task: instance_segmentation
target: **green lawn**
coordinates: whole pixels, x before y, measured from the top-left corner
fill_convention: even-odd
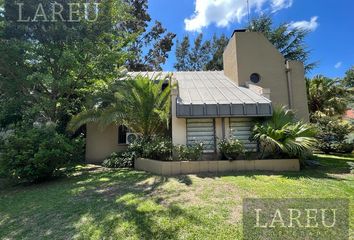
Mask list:
[[[141,172],[122,170],[107,170],[99,167],[91,166],[79,167],[75,173],[68,177],[37,185],[25,186],[8,186],[3,182],[0,189],[0,239],[69,239],[73,238],[82,239],[242,239],[242,199],[246,197],[269,198],[349,198],[351,202],[350,210],[351,214],[351,230],[354,225],[354,156],[341,157],[318,155],[322,166],[316,169],[308,169],[298,173],[273,174],[269,173],[236,173],[219,176],[201,175],[203,176],[160,177]]]

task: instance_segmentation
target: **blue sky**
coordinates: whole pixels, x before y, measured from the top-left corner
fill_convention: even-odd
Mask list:
[[[249,0],[251,8],[251,16],[253,17],[258,15],[262,12],[272,13],[275,24],[286,22],[291,24],[295,27],[302,27],[312,30],[306,40],[307,47],[312,50],[311,57],[311,61],[318,62],[317,68],[307,75],[311,76],[321,74],[331,77],[342,77],[347,69],[354,64],[354,19],[353,15],[354,5],[354,0],[327,0],[323,1],[317,0]],[[177,38],[181,39],[184,35],[188,35],[192,38],[196,36],[201,31],[207,39],[215,33],[218,34],[224,33],[229,37],[233,30],[245,26],[247,22],[247,0],[149,0],[149,11],[153,19],[161,21],[168,30],[177,34]],[[175,49],[173,49],[167,62],[163,69],[168,71],[173,70],[173,65],[175,61],[174,53]]]

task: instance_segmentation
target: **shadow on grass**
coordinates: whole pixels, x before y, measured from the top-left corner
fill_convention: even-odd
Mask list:
[[[198,225],[200,221],[197,216],[187,212],[176,204],[167,205],[162,203],[169,194],[165,194],[161,187],[170,179],[166,177],[157,177],[147,173],[128,170],[109,170],[99,171],[103,168],[82,169],[76,174],[67,179],[63,178],[53,182],[44,183],[26,187],[18,186],[5,195],[0,196],[0,215],[6,216],[6,220],[0,221],[0,238],[27,239],[40,238],[70,239],[74,238],[89,239],[93,238],[104,239],[113,239],[117,236],[123,236],[141,239],[176,239],[178,231],[188,223]],[[192,183],[188,176],[176,178],[188,186]],[[178,224],[170,224],[174,220]],[[18,201],[13,203],[15,196]]]

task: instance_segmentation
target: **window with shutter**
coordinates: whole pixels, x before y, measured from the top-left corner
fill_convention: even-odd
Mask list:
[[[202,142],[204,145],[204,151],[207,152],[215,152],[215,128],[214,119],[187,119],[187,145],[191,145]]]
[[[232,137],[241,141],[244,145],[247,152],[256,152],[257,150],[257,145],[255,142],[251,142],[249,139],[251,135],[251,131],[254,125],[254,122],[249,118],[230,118],[230,133]]]

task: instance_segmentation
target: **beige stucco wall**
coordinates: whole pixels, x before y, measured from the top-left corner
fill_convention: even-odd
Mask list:
[[[304,66],[301,62],[293,61],[289,61],[290,72],[290,76],[293,92],[293,106],[292,108],[296,110],[296,115],[299,119],[304,121],[307,122],[309,121],[309,112],[307,95],[306,84],[304,74],[305,76]]]
[[[104,129],[102,129],[95,123],[90,123],[85,127],[87,127],[86,146],[86,161],[89,163],[100,163],[107,157],[112,153],[115,152],[121,151],[127,148],[127,145],[118,145],[118,126],[111,125]]]
[[[261,81],[257,85],[261,87],[270,89],[270,98],[274,105],[279,105],[290,106],[289,84],[287,74],[286,61],[279,51],[265,38],[263,34],[254,32],[236,32],[230,40],[228,45],[224,53],[224,74],[241,86],[245,86],[250,79],[251,73],[258,73],[261,77]],[[301,63],[291,62],[290,66],[291,80],[290,89],[292,89],[294,105],[292,108],[298,112],[299,118],[308,119],[308,114],[306,109],[307,103],[307,98],[303,98],[306,94],[303,68]]]
[[[184,161],[180,162],[174,161],[160,161],[140,158],[135,160],[135,169],[149,172],[165,176],[187,174],[210,173],[219,173],[241,171],[273,171],[277,172],[288,171],[300,171],[300,164],[298,159],[278,159],[256,160],[248,160],[226,161]]]

